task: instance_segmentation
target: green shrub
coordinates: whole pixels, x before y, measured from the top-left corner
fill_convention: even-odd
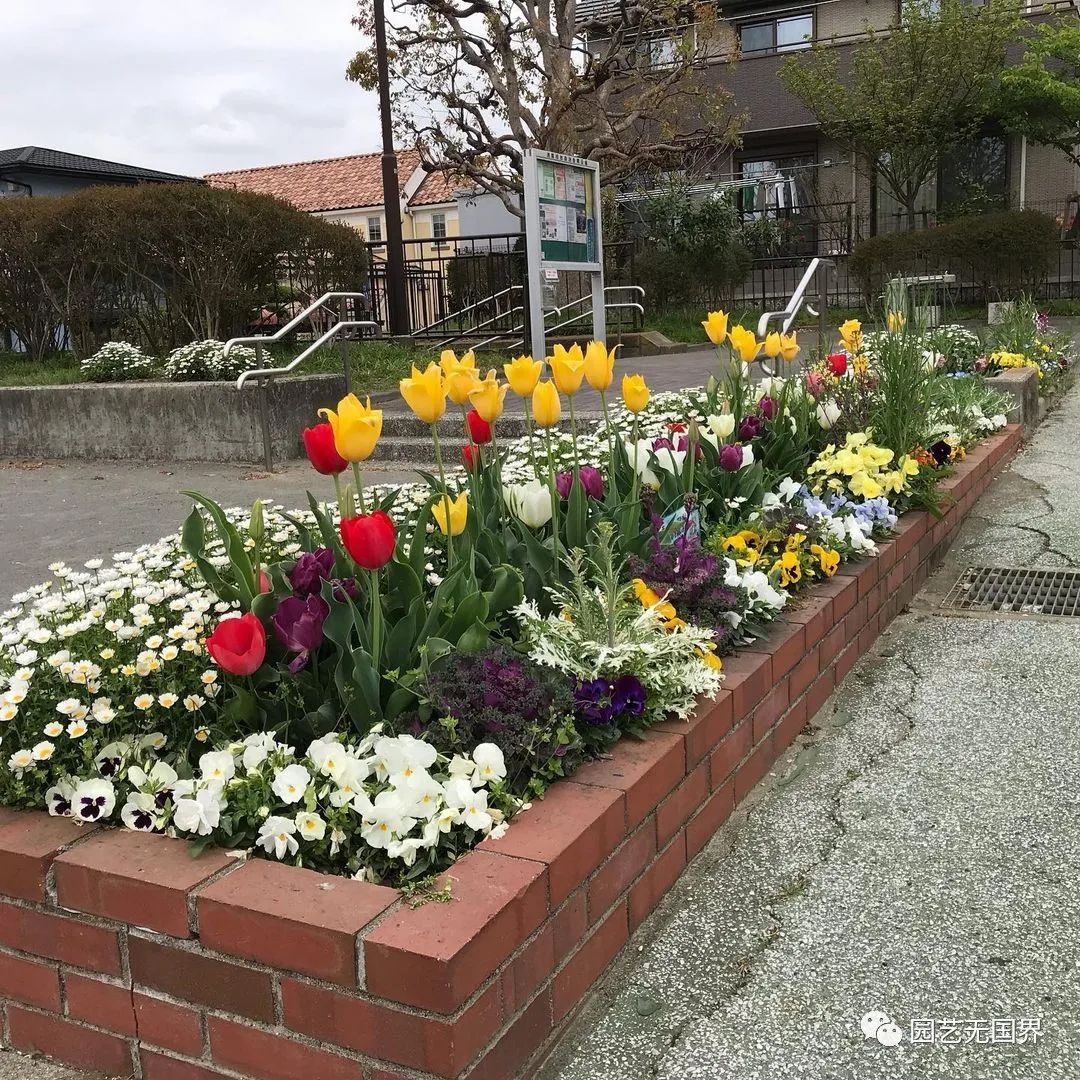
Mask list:
[[[888,280],[894,276],[946,272],[955,274],[959,282],[975,282],[986,300],[1013,298],[1043,281],[1056,251],[1059,229],[1053,218],[1039,212],[1024,210],[965,216],[929,229],[881,235],[863,240],[854,247],[849,264],[850,273],[858,280],[868,304],[872,304],[883,294]]]
[[[255,351],[247,346],[233,347],[228,357],[224,357],[224,347],[221,341],[207,340],[192,343],[175,349],[164,362],[164,375],[172,381],[228,380],[236,379],[243,371],[258,367]]]
[[[149,379],[155,374],[156,362],[152,357],[148,356],[137,346],[125,341],[108,342],[80,365],[80,373],[85,380],[92,382],[117,382]]]

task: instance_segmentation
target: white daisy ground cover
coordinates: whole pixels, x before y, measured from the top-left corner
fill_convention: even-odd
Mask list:
[[[0,804],[47,809],[50,814],[185,837],[203,845],[243,833],[260,855],[377,880],[401,880],[424,851],[426,864],[447,863],[486,835],[498,835],[523,802],[508,792],[502,751],[491,742],[448,757],[414,736],[374,729],[364,735],[331,734],[297,748],[268,733],[239,730],[221,706],[223,677],[205,651],[205,639],[217,621],[235,611],[209,590],[176,534],[106,560],[91,560],[79,569],[54,563],[52,580],[18,595],[0,620]],[[885,535],[896,520],[884,498],[872,513],[853,500],[829,507],[791,479],[765,497],[765,506],[804,504],[851,554],[873,554],[875,535]],[[776,616],[790,596],[767,573],[729,558],[725,562],[728,584],[746,591],[748,607],[741,616],[758,625]],[[561,631],[537,637],[538,612],[526,603],[519,612],[523,635],[534,640],[536,659],[569,669],[580,660]],[[662,434],[672,421],[697,416],[706,424],[699,394],[658,394],[639,435]],[[265,561],[294,559],[302,550],[295,528],[279,507],[265,507]],[[392,512],[404,528],[428,496],[424,484],[401,486]],[[529,448],[523,439],[509,448],[504,479],[511,485],[528,475]],[[578,436],[579,461],[605,463],[607,439],[599,432]],[[684,713],[695,695],[719,685],[700,664],[689,692],[671,694]],[[655,678],[678,677],[686,655],[673,652],[669,668],[657,653]],[[210,564],[222,569],[229,560],[219,540],[209,545]],[[559,466],[569,466],[574,449],[567,436],[555,447]],[[440,580],[441,552],[432,548],[427,567],[432,582]],[[246,527],[248,511],[228,510],[229,520]],[[618,409],[615,423],[628,435],[631,418]],[[313,526],[313,514],[297,510],[290,517]]]

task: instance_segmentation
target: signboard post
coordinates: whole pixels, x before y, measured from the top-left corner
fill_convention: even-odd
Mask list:
[[[524,153],[524,201],[526,232],[530,341],[533,358],[543,358],[546,354],[543,294],[543,283],[549,271],[577,271],[590,273],[594,339],[605,340],[606,335],[599,169],[598,163],[568,155],[530,149]]]

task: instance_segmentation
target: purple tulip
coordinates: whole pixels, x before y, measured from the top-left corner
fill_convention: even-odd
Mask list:
[[[763,429],[763,423],[760,417],[754,415],[745,417],[740,425],[739,432],[739,438],[745,441],[750,441],[760,435]]]
[[[722,469],[732,472],[737,471],[742,467],[743,459],[743,454],[742,447],[738,444],[726,444],[720,449],[719,459],[719,463]]]
[[[290,651],[298,653],[289,666],[289,670],[295,673],[306,665],[310,652],[318,648],[323,640],[323,623],[329,612],[329,606],[318,594],[311,594],[305,598],[290,596],[283,599],[272,617],[272,624],[279,641]]]
[[[334,565],[334,552],[328,548],[319,548],[312,552],[301,554],[289,574],[289,580],[294,592],[301,597],[319,593],[321,589],[322,581],[329,578]]]
[[[589,498],[596,500],[603,498],[604,492],[604,483],[602,475],[598,469],[588,465],[579,467],[579,475],[581,484]],[[569,470],[556,475],[556,488],[560,498],[565,499],[569,498],[573,483],[573,473]]]
[[[758,403],[759,410],[766,421],[772,421],[776,414],[778,407],[777,401],[768,396],[763,396]]]

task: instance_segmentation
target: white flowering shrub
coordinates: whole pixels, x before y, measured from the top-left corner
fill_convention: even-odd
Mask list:
[[[170,353],[164,364],[164,375],[172,381],[234,380],[244,371],[257,367],[255,350],[245,346],[235,346],[225,358],[223,342],[214,340],[205,340],[179,347]]]
[[[127,342],[120,341],[107,343],[80,364],[80,373],[85,380],[92,382],[117,382],[138,380],[152,378],[156,372],[157,365],[155,360],[146,354],[137,346]]]

